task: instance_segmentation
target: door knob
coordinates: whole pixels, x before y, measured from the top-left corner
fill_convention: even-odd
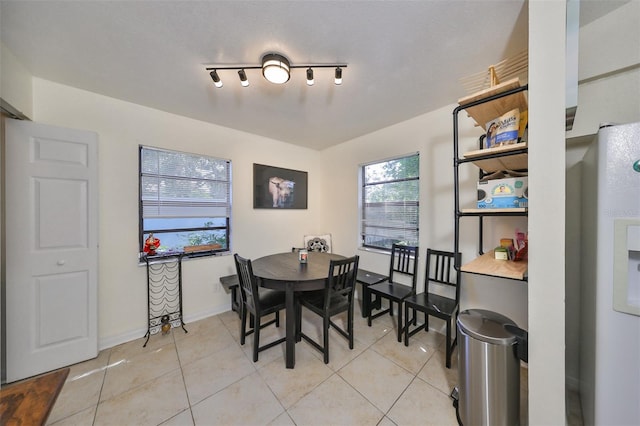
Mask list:
[[[65,260],[58,260],[57,263],[57,265],[61,266],[65,264],[66,263]]]

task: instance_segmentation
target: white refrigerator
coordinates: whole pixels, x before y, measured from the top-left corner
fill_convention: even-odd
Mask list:
[[[600,127],[599,132],[584,157],[582,171],[581,265],[580,354],[580,392],[584,425],[640,425],[640,123]]]

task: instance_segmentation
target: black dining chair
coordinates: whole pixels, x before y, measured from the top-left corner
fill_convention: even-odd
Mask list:
[[[259,288],[257,279],[254,275],[251,260],[243,258],[236,253],[234,257],[239,281],[242,304],[240,330],[240,344],[244,345],[246,337],[252,333],[254,334],[253,343],[253,361],[258,362],[258,353],[286,341],[286,337],[274,341],[260,347],[260,330],[265,327],[275,323],[276,327],[279,327],[279,311],[285,309],[285,293],[263,288]],[[275,318],[262,324],[260,319],[264,316],[275,313]],[[252,329],[247,331],[246,327],[247,313],[251,315],[253,321],[251,321]]]
[[[297,328],[299,336],[306,340],[323,354],[325,364],[329,363],[329,327],[331,326],[348,340],[350,350],[354,347],[353,318],[354,305],[353,303],[355,286],[359,257],[358,255],[345,259],[331,260],[327,279],[324,290],[316,292],[302,292],[298,299],[300,307],[297,317],[298,323]],[[303,306],[323,318],[322,332],[323,336],[323,345],[319,344],[302,331],[301,316]],[[347,329],[345,330],[334,323],[331,319],[333,316],[347,311]]]
[[[460,293],[460,272],[455,270],[455,265],[460,263],[460,254],[439,250],[427,249],[427,253],[424,292],[407,297],[404,302],[405,321],[404,332],[404,340],[405,346],[409,346],[409,338],[421,330],[429,331],[429,316],[440,318],[446,322],[446,367],[450,369],[452,352],[457,342],[457,337],[451,340],[452,321],[456,320],[459,307]],[[455,297],[449,297],[433,292],[436,286],[453,289]],[[417,326],[412,330],[410,329],[411,323],[416,324],[417,311],[424,313],[425,317],[424,325]],[[410,308],[413,312],[413,318],[408,317]]]
[[[368,300],[369,312],[368,321],[368,325],[372,326],[372,320],[387,313],[393,316],[393,303],[398,304],[398,342],[402,342],[401,341],[403,327],[402,314],[403,301],[408,297],[416,292],[419,247],[413,246],[393,244],[391,253],[389,275],[388,280],[380,283],[368,286],[366,291]],[[389,308],[373,313],[372,296],[376,296],[389,301]],[[396,279],[403,276],[407,277],[410,281],[409,285],[398,282]]]

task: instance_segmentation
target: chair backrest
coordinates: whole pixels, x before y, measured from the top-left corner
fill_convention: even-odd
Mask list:
[[[416,291],[419,248],[418,246],[412,246],[396,244],[392,244],[392,249],[390,262],[389,279],[390,282],[394,282],[394,274],[398,273],[410,277],[411,281],[411,285],[414,292]]]
[[[325,310],[329,308],[332,294],[339,294],[347,297],[350,304],[352,300],[356,282],[359,259],[358,255],[344,259],[330,261],[329,271],[327,281],[327,290],[325,293],[325,301],[324,306]]]
[[[332,243],[331,234],[325,234],[323,235],[305,235],[303,239],[305,248],[309,251],[322,252],[332,253]]]
[[[456,288],[456,301],[459,301],[459,289],[458,285],[460,280],[460,272],[455,269],[455,265],[460,263],[460,253],[456,254],[446,251],[436,250],[428,248],[427,253],[425,280],[425,292],[429,292],[429,287],[430,283],[438,283]]]
[[[251,311],[256,312],[261,308],[255,301],[259,301],[257,280],[253,272],[251,261],[252,260],[243,258],[236,253],[234,257],[238,278],[239,280],[242,303],[246,304]]]

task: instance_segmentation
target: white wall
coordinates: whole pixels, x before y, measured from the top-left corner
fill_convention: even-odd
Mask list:
[[[14,108],[29,118],[33,117],[32,82],[32,77],[30,73],[8,48],[0,41],[0,97]]]
[[[579,43],[578,107],[574,123],[573,129],[566,134],[567,139],[596,133],[600,123],[611,122],[620,124],[640,121],[640,38],[640,1],[630,1],[623,6],[600,18],[580,28]]]
[[[208,155],[232,160],[233,176],[232,250],[253,258],[279,251],[288,251],[293,246],[300,246],[304,233],[325,232],[318,225],[324,205],[322,199],[321,165],[318,152],[144,107],[40,79],[34,79],[34,119],[41,123],[73,128],[89,129],[99,134],[100,243],[99,266],[99,335],[101,348],[143,336],[146,331],[146,287],[145,268],[138,265],[138,148],[140,144]],[[186,260],[183,266],[183,308],[186,322],[228,310],[231,299],[220,286],[218,277],[234,273],[233,259],[230,255]],[[252,163],[259,163],[309,172],[309,205],[307,210],[254,210],[252,194]]]
[[[565,424],[565,284],[564,280],[565,190],[565,71],[565,56],[566,6],[565,1],[529,0],[529,9],[529,123],[529,283],[528,287],[529,323],[529,424],[536,425]]]

